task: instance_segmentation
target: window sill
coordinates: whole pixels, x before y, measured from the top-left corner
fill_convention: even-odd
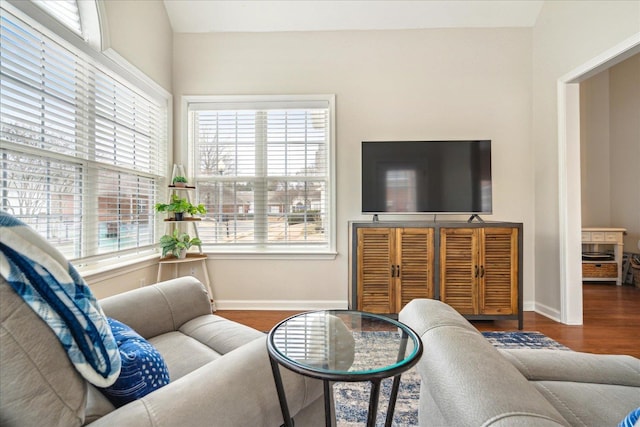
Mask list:
[[[147,268],[158,264],[159,255],[156,253],[148,255],[129,258],[125,260],[121,260],[115,259],[111,261],[106,260],[96,264],[91,264],[80,267],[76,267],[76,269],[86,282],[100,281],[123,275],[143,268]]]
[[[309,251],[265,250],[261,251],[256,249],[232,250],[226,249],[214,250],[207,249],[205,251],[209,259],[234,260],[262,260],[266,259],[283,260],[301,259],[308,260],[334,260],[339,254],[335,251],[320,252],[316,251],[313,252]]]

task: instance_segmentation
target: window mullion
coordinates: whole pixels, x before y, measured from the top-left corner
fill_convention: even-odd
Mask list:
[[[265,245],[268,239],[268,186],[267,177],[268,173],[267,162],[267,114],[262,111],[256,111],[255,116],[255,152],[256,178],[254,190],[254,226],[257,245]]]
[[[94,183],[98,182],[99,177],[96,168],[91,166],[95,161],[95,145],[81,142],[85,158],[84,167],[82,171],[82,181],[80,207],[82,215],[81,257],[87,257],[98,253],[99,247],[99,207],[98,192]],[[79,87],[77,91],[77,98],[85,108],[76,108],[76,123],[81,135],[96,135],[96,115],[95,82],[93,78],[91,69],[78,63],[76,67],[85,68],[77,74],[84,77],[77,80]]]

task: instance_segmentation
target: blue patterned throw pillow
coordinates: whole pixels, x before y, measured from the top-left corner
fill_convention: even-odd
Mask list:
[[[639,407],[632,411],[631,411],[625,419],[621,421],[618,427],[635,427],[639,425],[640,425],[640,407]]]
[[[167,367],[163,358],[156,348],[143,338],[130,327],[115,319],[107,318],[108,322],[118,346],[122,363],[120,375],[114,384],[101,390],[114,406],[119,407],[140,398],[153,391],[169,383],[169,375]]]

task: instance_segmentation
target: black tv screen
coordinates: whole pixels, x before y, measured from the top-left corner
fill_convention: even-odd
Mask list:
[[[448,141],[362,141],[362,212],[375,214],[382,213],[408,213],[491,214],[492,210],[491,140],[451,140]]]

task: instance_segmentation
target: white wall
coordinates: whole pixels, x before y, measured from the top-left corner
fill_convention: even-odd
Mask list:
[[[582,227],[610,227],[610,177],[609,98],[609,71],[606,70],[580,83],[580,101],[581,177],[581,203]]]
[[[582,196],[582,227],[620,227],[628,229],[625,238],[625,251],[638,252],[637,243],[640,237],[640,176],[638,172],[640,161],[640,53],[580,83],[581,125],[581,174]]]
[[[611,151],[610,163],[611,177],[611,225],[620,224],[628,230],[624,238],[625,251],[640,253],[638,245],[640,241],[640,53],[611,68],[610,73],[610,129]]]
[[[169,92],[172,92],[172,43],[173,33],[167,13],[161,0],[119,0],[115,1],[102,1],[106,14],[108,45],[103,48],[111,48]]]
[[[140,14],[146,2],[109,2],[112,35],[112,47],[167,89],[174,85],[176,147],[182,142],[180,96],[200,94],[301,93],[336,93],[338,117],[338,256],[335,261],[211,260],[209,264],[217,299],[232,301],[315,300],[326,301],[347,300],[347,221],[359,217],[359,143],[362,139],[491,137],[494,141],[494,219],[524,222],[525,234],[524,272],[526,308],[535,300],[537,309],[559,318],[560,305],[559,259],[557,79],[640,30],[640,4],[636,1],[562,1],[545,2],[531,37],[531,30],[437,30],[415,31],[192,35],[174,35],[173,79],[164,54],[154,55],[138,42],[145,39],[147,47],[159,39],[145,35],[152,21]],[[152,267],[138,279],[156,277]],[[122,3],[130,3],[134,15],[127,14]],[[171,46],[163,41],[155,46]]]
[[[94,295],[99,299],[117,294],[150,284],[156,283],[158,267],[157,256],[149,259],[113,269],[105,269],[101,271],[82,272],[82,276],[89,285]]]
[[[524,222],[524,299],[531,306],[533,299],[534,272],[533,267],[534,198],[531,136],[531,29],[438,29],[434,30],[271,33],[174,34],[173,86],[175,121],[174,141],[186,142],[182,127],[181,95],[261,94],[336,94],[337,126],[337,191],[338,255],[335,260],[257,260],[211,259],[208,264],[218,306],[286,307],[290,304],[335,303],[346,306],[348,287],[348,220],[371,219],[360,215],[360,144],[362,140],[465,138],[489,138],[493,140],[494,214],[484,219]],[[177,159],[184,155],[184,147],[176,144]]]
[[[553,317],[559,318],[561,299],[560,279],[559,228],[558,134],[557,81],[563,76],[640,31],[640,2],[634,1],[551,1],[545,2],[533,31],[533,114],[532,118],[533,132],[535,179],[535,263],[536,279],[535,290],[536,308]],[[569,160],[577,162],[581,159],[577,158]],[[573,228],[581,225],[572,223]]]

